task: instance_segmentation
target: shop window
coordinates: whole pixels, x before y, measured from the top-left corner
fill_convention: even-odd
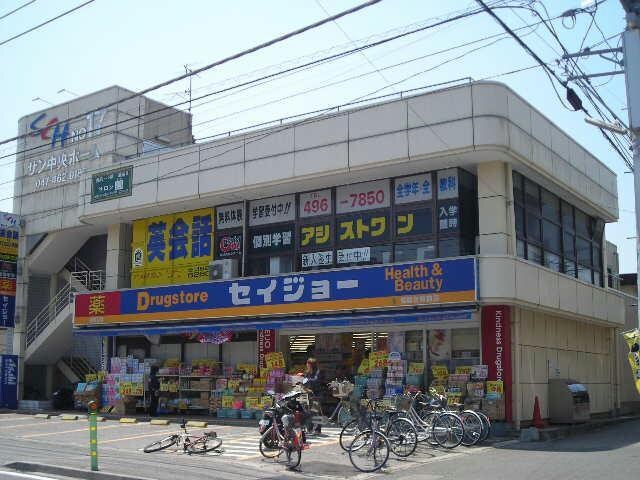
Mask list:
[[[425,260],[436,258],[436,250],[434,242],[426,242],[424,243],[416,243],[396,245],[395,248],[395,257],[394,261],[399,262]]]
[[[528,245],[527,243],[527,259],[535,263],[542,263],[542,255],[541,248],[533,244],[529,243]]]
[[[574,231],[574,208],[570,205],[565,202],[562,202],[562,220],[563,228],[566,230]]]
[[[593,282],[596,286],[601,287],[603,286],[602,274],[603,273],[594,271],[593,278],[594,276]]]
[[[540,220],[537,215],[527,211],[526,216],[526,229],[527,239],[532,240],[541,240],[541,233]]]
[[[577,259],[579,263],[585,266],[592,266],[592,260],[591,255],[592,255],[590,242],[581,237],[576,237],[576,243]]]
[[[249,257],[247,265],[248,272],[248,276],[269,275],[274,275],[284,273],[288,273],[293,271],[293,264],[291,256],[273,256],[269,257]]]
[[[543,242],[544,248],[552,251],[558,253],[561,251],[561,231],[559,226],[546,220],[543,220]]]
[[[525,206],[530,210],[539,213],[540,209],[540,205],[539,188],[536,184],[526,179],[525,180],[525,191],[524,189],[525,197]]]
[[[566,259],[564,261],[564,273],[567,275],[574,277],[576,276],[576,263],[574,260]]]
[[[439,249],[438,257],[443,258],[459,256],[461,255],[460,246],[460,238],[449,238],[440,240],[438,245]]]
[[[543,189],[541,194],[542,208],[542,214],[544,218],[551,220],[555,222],[560,222],[560,202],[558,197],[551,193]]]
[[[592,281],[592,272],[590,268],[585,267],[579,264],[578,269],[578,278],[583,281],[591,283]]]
[[[545,250],[544,255],[544,265],[549,268],[555,271],[560,271],[561,269],[560,256]]]
[[[602,266],[602,254],[601,250],[597,245],[593,244],[592,249],[592,264],[595,269],[601,270]]]
[[[523,176],[514,171],[513,174],[514,202],[524,205]]]
[[[564,256],[575,260],[575,236],[569,233],[564,233],[563,240],[563,252]]]
[[[515,207],[515,220],[516,234],[519,236],[524,236],[525,228],[524,223],[525,225],[524,216],[524,207],[517,205]]]
[[[584,237],[591,238],[591,234],[590,221],[589,217],[584,213],[577,209],[575,209],[575,224],[576,232]]]

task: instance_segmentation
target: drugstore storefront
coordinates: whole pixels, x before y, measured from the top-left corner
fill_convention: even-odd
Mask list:
[[[481,353],[480,313],[478,308],[476,260],[473,256],[448,259],[207,282],[187,285],[143,288],[84,294],[76,296],[74,327],[77,335],[99,335],[110,339],[102,389],[102,404],[112,405],[135,392],[140,407],[144,407],[146,382],[151,365],[158,365],[161,387],[160,412],[180,410],[206,411],[222,416],[250,416],[261,406],[265,390],[285,391],[310,355],[316,357],[326,378],[347,377],[355,380],[357,394],[378,397],[391,397],[406,390],[430,385],[448,392],[453,399],[479,403],[484,394],[487,371],[483,373]]]

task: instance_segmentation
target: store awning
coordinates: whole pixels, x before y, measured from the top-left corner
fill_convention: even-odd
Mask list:
[[[289,317],[267,318],[255,320],[244,320],[220,322],[171,325],[155,325],[151,324],[122,327],[98,328],[87,327],[74,329],[74,335],[118,336],[123,335],[129,336],[136,335],[170,335],[193,332],[206,333],[215,333],[221,331],[243,331],[277,329],[309,329],[366,326],[370,327],[387,325],[450,321],[472,321],[474,309],[440,309],[438,310],[412,310],[390,311],[382,313],[368,313],[329,315],[324,316],[316,315]]]

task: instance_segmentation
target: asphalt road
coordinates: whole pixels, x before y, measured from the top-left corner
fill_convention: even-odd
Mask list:
[[[437,450],[420,444],[417,454],[406,460],[391,458],[383,473],[363,474],[356,471],[338,445],[337,429],[324,429],[325,435],[311,440],[311,447],[304,451],[300,472],[288,472],[283,465],[262,458],[257,450],[258,436],[255,428],[243,426],[210,426],[223,440],[224,453],[204,456],[190,456],[174,449],[147,455],[141,451],[145,444],[178,430],[176,425],[155,426],[144,423],[131,425],[109,421],[99,424],[99,458],[102,471],[139,478],[150,478],[162,480],[196,478],[234,480],[247,479],[277,479],[296,478],[332,480],[390,479],[417,480],[453,479],[457,480],[500,479],[618,479],[635,477],[637,460],[640,456],[640,443],[637,439],[640,421],[629,422],[567,439],[541,443],[520,443],[515,441],[474,448],[460,447],[451,451]],[[86,469],[89,465],[87,421],[45,420],[26,415],[4,414],[0,416],[0,466],[19,461]],[[17,473],[0,469],[0,480],[21,478],[39,480],[62,477],[40,473]],[[192,433],[198,433],[202,429],[191,429]]]

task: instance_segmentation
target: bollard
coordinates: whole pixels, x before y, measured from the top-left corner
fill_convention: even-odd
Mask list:
[[[91,471],[98,471],[98,460],[97,437],[97,404],[94,400],[88,403],[89,411],[89,422],[90,444],[90,451]]]

